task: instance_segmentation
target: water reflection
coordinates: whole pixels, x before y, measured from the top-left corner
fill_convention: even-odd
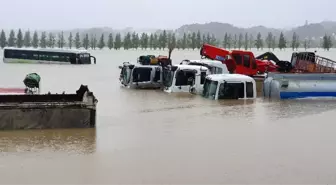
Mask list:
[[[60,129],[56,130],[33,130],[11,131],[0,131],[0,141],[1,139],[0,148],[1,154],[15,153],[28,152],[42,152],[46,151],[51,152],[65,152],[69,154],[89,154],[95,152],[96,146],[96,129]]]
[[[336,109],[336,99],[332,98],[325,98],[321,99],[302,99],[292,100],[274,101],[264,100],[265,103],[264,106],[267,112],[268,117],[272,120],[275,120],[289,118],[297,118],[305,116],[318,114]]]

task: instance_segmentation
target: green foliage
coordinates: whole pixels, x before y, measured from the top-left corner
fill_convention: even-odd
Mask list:
[[[271,49],[273,45],[272,46],[273,42],[273,34],[270,32],[269,31],[267,38],[266,37],[266,42],[268,49]]]
[[[102,34],[99,40],[98,47],[99,49],[103,49],[105,47],[104,34]]]
[[[10,33],[8,40],[8,46],[10,47],[14,47],[16,45],[16,41],[15,34],[14,30],[11,30]]]
[[[71,31],[68,38],[68,45],[71,50],[73,43],[73,37]]]
[[[332,40],[330,35],[329,37],[326,33],[325,36],[323,38],[323,49],[324,49],[328,51],[329,51],[329,50],[332,46]]]
[[[279,38],[278,46],[281,51],[283,49],[287,47],[286,46],[287,43],[283,33],[281,31]]]
[[[18,32],[17,36],[16,45],[18,48],[22,48],[23,46],[23,35],[21,29],[19,29]]]
[[[39,46],[39,42],[38,33],[35,31],[33,35],[32,45],[35,49],[36,48]]]
[[[257,39],[255,41],[255,45],[258,50],[263,48],[263,42],[262,38],[261,33],[258,33],[257,35]]]
[[[29,30],[25,32],[23,42],[24,47],[31,47],[32,43],[30,32]]]
[[[0,44],[1,48],[3,48],[7,45],[6,32],[5,34],[4,30],[2,30],[0,36]]]
[[[108,42],[107,45],[110,50],[113,48],[114,43],[113,39],[114,41],[112,33],[110,33],[108,38]]]
[[[46,48],[47,46],[47,40],[46,39],[47,35],[46,37],[46,32],[42,32],[40,40],[40,47],[42,48]],[[49,44],[53,43],[52,41],[51,43],[49,39]],[[51,32],[50,34],[52,35]]]
[[[299,36],[294,32],[289,44],[288,44],[283,32],[280,36],[270,32],[263,39],[261,33],[254,35],[247,33],[225,33],[223,38],[219,39],[215,37],[215,35],[209,32],[201,32],[200,30],[193,32],[178,33],[171,31],[164,30],[153,33],[141,33],[131,32],[122,34],[120,33],[111,33],[107,35],[102,34],[99,38],[92,34],[89,38],[89,33],[65,33],[61,32],[57,33],[45,32],[41,32],[41,36],[35,30],[31,36],[31,31],[18,29],[19,30],[10,30],[9,34],[2,30],[0,36],[0,47],[3,48],[7,46],[14,47],[39,47],[44,48],[48,47],[53,48],[56,46],[62,48],[66,45],[70,48],[74,47],[78,49],[82,47],[86,49],[90,48],[92,49],[108,47],[110,50],[114,49],[116,50],[123,49],[127,50],[140,48],[144,50],[149,49],[153,50],[164,49],[171,47],[184,50],[188,49],[197,50],[205,43],[229,49],[241,49],[250,50],[255,46],[258,50],[263,49],[264,45],[269,49],[274,49],[277,47],[281,50],[290,47],[294,50],[301,46],[306,49],[313,47],[321,47],[328,51],[332,46],[336,39],[331,36],[326,34],[321,40],[316,41],[311,38],[305,38],[304,40],[300,40]],[[68,38],[65,41],[64,36]]]

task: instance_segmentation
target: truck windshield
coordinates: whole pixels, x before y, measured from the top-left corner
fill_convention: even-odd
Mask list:
[[[218,95],[218,99],[235,99],[244,98],[244,84],[243,82],[241,83],[224,83],[220,84]]]
[[[175,85],[178,86],[183,86],[190,85],[195,79],[195,71],[191,70],[178,70],[180,71],[176,71],[176,81]]]
[[[208,79],[206,79],[203,87],[203,94],[202,92],[203,97],[208,98],[215,99],[216,93],[218,82],[216,81],[212,81]]]
[[[151,74],[152,68],[147,68],[149,67],[144,68],[138,67],[140,68],[134,68],[133,71],[133,82],[146,82],[151,81]]]

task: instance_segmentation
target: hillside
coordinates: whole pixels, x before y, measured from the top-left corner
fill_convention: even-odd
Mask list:
[[[274,35],[279,36],[282,31],[285,35],[285,36],[290,38],[295,31],[299,36],[301,38],[318,38],[325,35],[326,33],[329,34],[336,33],[336,22],[328,21],[325,22],[308,24],[293,28],[290,30],[270,28],[263,26],[258,26],[247,28],[236,27],[236,26],[226,23],[212,22],[204,24],[192,24],[184,25],[177,29],[176,31],[179,35],[185,32],[196,32],[199,30],[204,33],[208,33],[213,34],[218,38],[224,38],[225,33],[232,34],[248,33],[254,35],[260,32],[263,37],[267,36],[268,32],[272,32]]]

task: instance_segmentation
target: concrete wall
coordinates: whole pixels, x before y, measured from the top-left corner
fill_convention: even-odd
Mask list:
[[[95,114],[96,116],[95,110],[85,108],[77,107],[67,108],[42,108],[38,109],[34,108],[18,108],[4,109],[0,109],[0,130],[28,129],[36,129],[59,128],[86,128],[95,127]]]

